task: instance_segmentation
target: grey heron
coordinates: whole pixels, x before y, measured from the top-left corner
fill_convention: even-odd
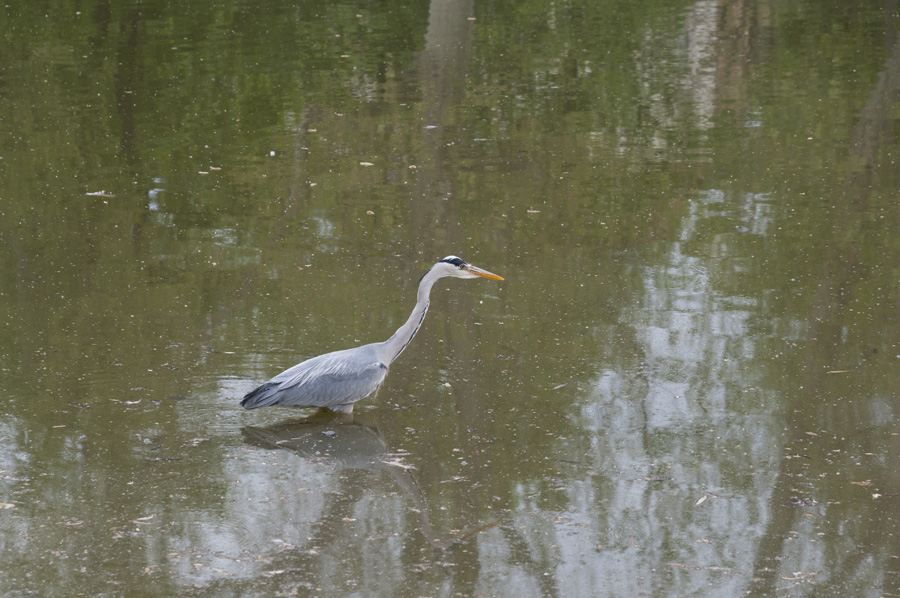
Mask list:
[[[500,276],[474,266],[455,256],[448,256],[431,267],[420,280],[415,307],[406,322],[386,341],[320,355],[289,368],[245,395],[240,403],[245,409],[252,409],[279,404],[302,407],[316,407],[342,413],[351,414],[355,403],[376,391],[384,381],[390,365],[409,344],[421,326],[429,306],[430,291],[437,280],[446,277],[467,279],[480,278],[503,280]]]

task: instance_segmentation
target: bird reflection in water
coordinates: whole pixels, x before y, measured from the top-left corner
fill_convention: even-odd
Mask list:
[[[320,411],[307,418],[286,420],[266,427],[245,427],[241,430],[245,443],[255,447],[271,450],[279,449],[291,452],[307,460],[339,469],[356,469],[380,471],[388,475],[410,502],[417,518],[419,531],[434,547],[445,548],[465,542],[481,532],[499,525],[499,520],[471,529],[456,533],[442,535],[435,531],[431,523],[430,510],[426,498],[414,476],[413,467],[405,462],[402,454],[389,452],[385,440],[375,424],[366,422],[365,416]]]

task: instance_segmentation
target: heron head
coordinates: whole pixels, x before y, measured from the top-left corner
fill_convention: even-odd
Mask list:
[[[495,280],[504,280],[502,277],[472,265],[457,256],[447,256],[438,262],[435,267],[440,268],[443,276],[448,276],[467,279],[476,278],[485,278]]]

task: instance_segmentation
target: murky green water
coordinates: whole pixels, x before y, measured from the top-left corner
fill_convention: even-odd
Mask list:
[[[89,2],[5,7],[0,41],[0,376],[0,596],[897,596],[900,589],[900,150],[897,135],[900,59],[896,2],[741,1],[386,2],[373,3]],[[449,253],[506,276],[506,281],[440,281],[422,332],[394,366],[378,397],[359,403],[354,421],[300,421],[311,412],[274,408],[246,413],[237,400],[252,387],[307,356],[387,338],[409,315],[419,275]]]

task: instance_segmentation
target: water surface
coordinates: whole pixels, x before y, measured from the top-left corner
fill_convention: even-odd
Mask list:
[[[0,90],[0,375],[8,394],[0,409],[0,595],[203,596],[900,596],[900,423],[900,261],[896,121],[900,68],[894,3],[855,1],[433,2],[320,3],[89,3],[5,8]],[[506,277],[506,281],[440,281],[422,331],[396,363],[377,397],[360,402],[352,422],[278,408],[245,412],[237,400],[256,385],[308,356],[387,338],[410,314],[418,278],[433,262],[451,253]]]

